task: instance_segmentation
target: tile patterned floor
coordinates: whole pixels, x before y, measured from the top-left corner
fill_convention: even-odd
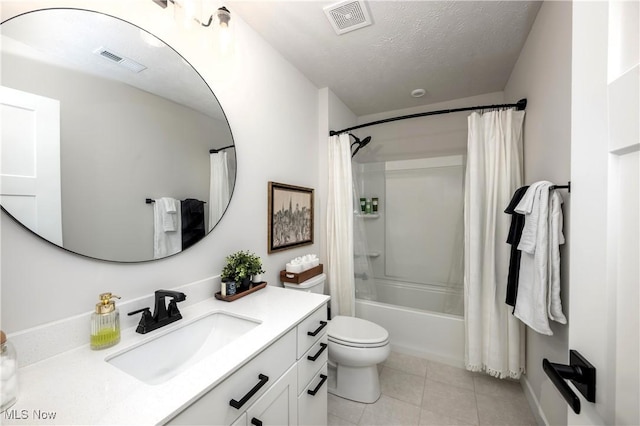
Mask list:
[[[535,426],[536,422],[519,382],[495,379],[484,374],[472,373],[462,369],[419,358],[393,352],[385,363],[379,366],[382,395],[378,401],[372,404],[363,404],[340,398],[329,394],[328,407],[328,426],[381,425],[411,425],[422,426],[445,425],[496,425],[528,425]]]

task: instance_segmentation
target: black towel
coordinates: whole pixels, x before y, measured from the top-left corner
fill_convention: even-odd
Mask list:
[[[182,240],[182,250],[184,250],[197,242],[205,236],[204,203],[203,201],[188,198],[182,201],[181,200]]]
[[[511,306],[515,307],[517,297],[518,285],[521,251],[517,249],[525,222],[525,216],[515,212],[515,208],[526,192],[529,186],[525,186],[516,190],[509,204],[504,212],[512,215],[512,219],[509,232],[508,237],[506,242],[511,245],[511,250],[507,284],[506,299],[505,303]]]

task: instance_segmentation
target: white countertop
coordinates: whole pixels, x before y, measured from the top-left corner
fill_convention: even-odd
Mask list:
[[[99,351],[91,351],[88,344],[22,368],[18,371],[20,388],[17,403],[5,413],[0,414],[0,424],[158,424],[164,423],[219,383],[329,300],[328,296],[289,290],[272,286],[267,287],[233,302],[224,302],[212,298],[180,309],[184,319],[144,335],[135,333],[135,327],[122,331],[121,342],[113,347]],[[207,314],[219,311],[260,320],[261,324],[206,358],[166,382],[156,385],[149,385],[130,376],[105,361],[109,356],[157,335]]]

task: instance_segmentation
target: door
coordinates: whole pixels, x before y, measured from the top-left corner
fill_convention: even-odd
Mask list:
[[[5,209],[27,227],[53,243],[62,246],[61,190],[60,177],[60,101],[0,86],[0,121],[1,125],[0,176],[0,202]]]
[[[568,424],[595,424],[640,425],[640,316],[639,269],[640,258],[639,199],[640,195],[639,68],[639,3],[631,1],[577,2],[573,4],[571,175],[572,180],[570,225],[571,229],[569,319],[569,347],[578,351],[596,367],[596,403],[589,403],[577,391],[582,407],[580,415],[568,410]]]

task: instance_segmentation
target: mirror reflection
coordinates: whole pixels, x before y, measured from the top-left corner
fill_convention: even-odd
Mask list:
[[[110,261],[135,262],[161,258],[177,253],[199,241],[217,224],[227,207],[235,184],[236,158],[231,131],[223,111],[211,90],[194,68],[170,47],[152,35],[125,21],[95,12],[73,9],[47,9],[20,15],[1,24],[1,65],[0,96],[2,125],[0,166],[2,207],[21,224],[52,243],[78,254]]]

